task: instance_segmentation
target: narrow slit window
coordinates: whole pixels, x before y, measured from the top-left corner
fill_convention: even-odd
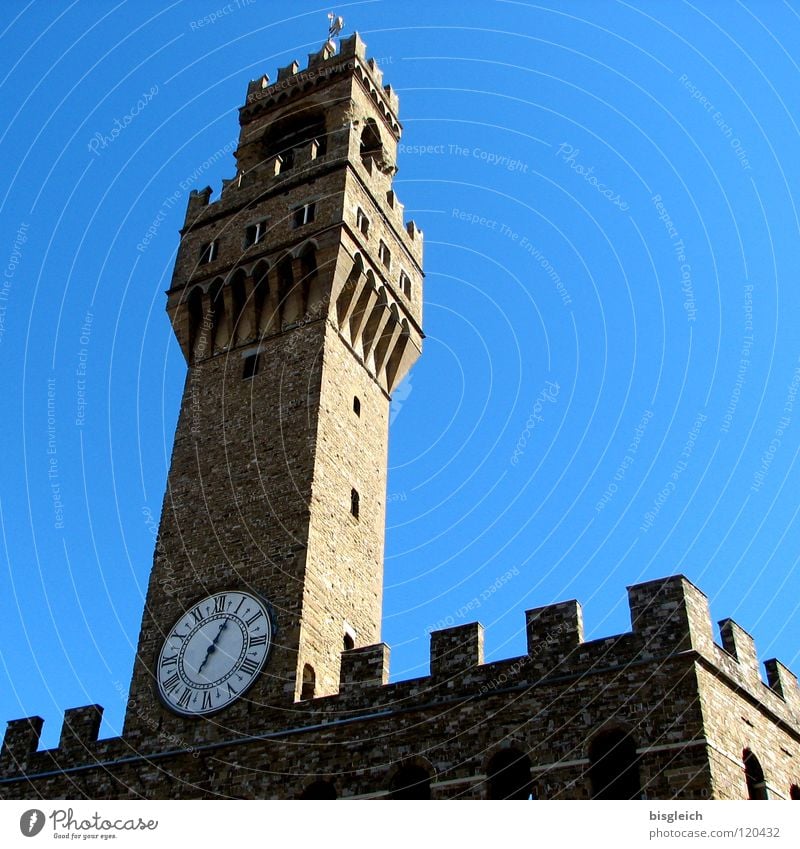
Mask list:
[[[369,232],[369,220],[364,212],[361,208],[358,208],[357,213],[357,226],[359,230],[363,235],[368,236]]]
[[[353,401],[353,411],[355,415],[360,417],[361,409],[361,404],[360,399],[356,396],[354,396]]]
[[[249,355],[244,358],[242,378],[245,379],[251,379],[258,373],[259,359],[258,353]]]
[[[401,272],[400,277],[400,283],[401,289],[406,297],[411,297],[411,282],[409,276],[405,272]]]
[[[359,518],[360,506],[360,497],[358,491],[352,488],[351,493],[351,513],[355,518]]]
[[[386,244],[382,241],[380,241],[379,248],[379,258],[381,262],[387,269],[387,270],[391,268],[391,255],[389,250]]]

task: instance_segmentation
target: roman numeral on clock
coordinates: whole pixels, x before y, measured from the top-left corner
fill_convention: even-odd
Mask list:
[[[192,690],[186,687],[183,692],[179,699],[177,704],[181,707],[188,708],[193,692]]]
[[[263,616],[263,611],[260,610],[247,620],[246,621],[247,626],[249,627],[261,617]]]
[[[195,623],[201,622],[204,618],[204,614],[199,606],[190,611]]]
[[[177,663],[178,654],[168,657],[166,656],[162,658],[160,665],[162,669],[170,665]]]
[[[255,646],[266,645],[267,635],[259,635],[257,636],[252,636],[250,639],[250,646]]]
[[[220,613],[224,612],[226,603],[227,596],[223,594],[214,598],[214,613]]]
[[[202,710],[207,710],[212,708],[212,697],[210,692],[206,691],[207,692],[203,692],[202,701]]]
[[[178,686],[180,682],[179,674],[174,673],[168,678],[163,682],[163,688],[166,693],[172,693]]]
[[[241,671],[251,676],[256,672],[258,668],[258,664],[250,658],[245,658],[242,662],[240,668]]]

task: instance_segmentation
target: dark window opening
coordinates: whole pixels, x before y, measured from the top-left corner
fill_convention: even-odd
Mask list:
[[[245,232],[245,246],[248,247],[259,243],[265,234],[266,228],[266,221],[259,221],[257,223],[247,226]]]
[[[749,800],[768,800],[764,772],[757,758],[749,749],[745,749],[743,753],[743,758],[748,797]]]
[[[191,291],[189,295],[187,306],[189,317],[190,341],[190,350],[193,354],[199,337],[203,334],[203,299],[202,291],[199,287],[195,287]],[[204,349],[208,347],[208,340],[201,347]]]
[[[641,794],[638,759],[635,740],[621,730],[614,730],[599,734],[589,747],[590,768],[589,772],[592,794],[594,799],[626,800],[640,798]]]
[[[409,277],[405,272],[401,272],[400,277],[400,283],[401,289],[406,296],[410,298],[411,296],[411,282]]]
[[[303,226],[313,222],[315,217],[315,203],[308,203],[297,208],[294,212],[294,226],[297,227]]]
[[[356,396],[354,396],[353,401],[353,411],[356,415],[360,417],[361,409],[361,404],[360,399]]]
[[[790,789],[790,800],[800,800],[800,786],[793,784]]]
[[[368,165],[369,160],[378,160],[382,158],[383,152],[383,147],[377,125],[374,119],[368,118],[365,123],[364,130],[362,131],[360,143],[360,154],[364,165]]]
[[[280,299],[285,298],[294,286],[292,262],[291,258],[287,255],[282,258],[277,266],[277,276],[279,296]]]
[[[360,497],[358,492],[354,488],[351,491],[351,513],[355,518],[359,518],[360,504]]]
[[[303,668],[301,689],[300,700],[306,700],[313,699],[315,694],[315,673],[313,667],[309,664],[305,664]]]
[[[251,379],[258,373],[259,359],[258,353],[249,355],[244,358],[242,379]]]
[[[283,159],[282,170],[288,170],[294,166],[294,150],[307,145],[314,141],[318,143],[317,156],[322,156],[326,151],[327,139],[324,115],[303,114],[273,124],[264,137],[262,143],[263,158],[268,159],[273,156],[280,155]]]
[[[200,251],[199,264],[206,264],[214,261],[217,257],[217,242],[216,240],[203,244]]]
[[[312,782],[301,794],[301,799],[333,800],[337,799],[337,794],[334,785],[330,782],[322,780]]]
[[[368,236],[369,232],[369,220],[364,212],[361,208],[358,208],[357,213],[356,219],[358,228],[363,235]]]
[[[493,800],[504,799],[529,799],[532,794],[531,765],[528,756],[516,749],[508,749],[499,752],[492,757],[487,770],[488,780],[488,797]]]
[[[389,250],[386,244],[382,241],[380,241],[379,248],[379,258],[382,263],[387,269],[387,270],[391,268],[391,255]]]
[[[355,644],[353,636],[346,632],[343,637],[343,650],[348,651],[354,648]]]

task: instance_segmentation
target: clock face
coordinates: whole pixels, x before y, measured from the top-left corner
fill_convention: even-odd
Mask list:
[[[207,597],[181,616],[166,638],[158,660],[157,680],[160,696],[174,712],[185,715],[204,715],[223,709],[241,695],[254,681],[265,664],[271,647],[273,624],[266,604],[250,592],[226,591]]]

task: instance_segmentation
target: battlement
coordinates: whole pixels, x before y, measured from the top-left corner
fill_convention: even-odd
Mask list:
[[[365,87],[387,123],[398,139],[402,128],[398,121],[399,98],[390,85],[383,85],[383,74],[375,60],[366,56],[366,45],[356,31],[351,36],[341,39],[341,48],[338,54],[332,42],[326,42],[319,51],[308,54],[307,65],[303,69],[296,60],[278,69],[276,82],[270,82],[266,75],[251,81],[248,86],[246,103],[241,112],[242,120],[249,120],[258,111],[276,105],[283,99],[305,91],[343,73],[352,71]]]
[[[752,638],[730,618],[720,621],[721,646],[711,640],[711,624],[706,596],[682,575],[631,586],[628,590],[632,627],[630,632],[584,642],[582,609],[576,599],[526,610],[527,654],[486,664],[484,660],[484,629],[477,621],[431,632],[430,676],[388,684],[390,649],[385,643],[352,649],[342,653],[339,694],[314,699],[314,709],[306,715],[316,723],[321,712],[333,719],[345,714],[380,714],[398,703],[412,709],[414,704],[489,696],[508,690],[517,691],[571,687],[575,681],[598,676],[603,686],[617,668],[625,681],[639,668],[642,680],[636,685],[637,698],[644,699],[641,687],[654,678],[652,663],[660,669],[670,661],[701,662],[735,689],[744,690],[795,728],[800,727],[800,693],[796,676],[775,658],[765,661],[767,684],[760,679],[756,650]],[[97,740],[103,711],[98,704],[66,710],[58,749],[36,754],[44,721],[36,716],[9,721],[2,746],[1,764],[6,775],[23,772],[32,759],[46,755],[58,761],[91,762],[101,754],[110,755],[120,739]],[[657,710],[660,703],[646,704],[645,710]]]

